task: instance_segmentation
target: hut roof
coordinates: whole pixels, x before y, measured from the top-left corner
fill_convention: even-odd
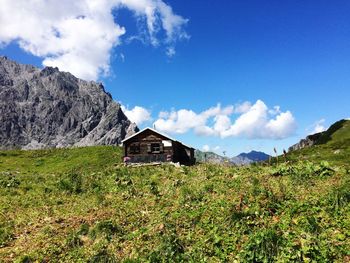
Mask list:
[[[124,141],[125,142],[134,137],[142,133],[147,130],[151,130],[153,132],[158,134],[171,140],[175,142],[177,142],[188,148],[194,149],[194,148],[182,143],[182,142],[179,141],[174,139],[171,137],[167,135],[156,130],[149,127],[147,127],[142,130],[128,137],[121,141],[124,145]]]

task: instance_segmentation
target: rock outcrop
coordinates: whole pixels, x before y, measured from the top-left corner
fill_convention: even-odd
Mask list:
[[[309,147],[314,145],[319,139],[322,135],[322,133],[317,133],[315,134],[309,135],[304,139],[302,139],[297,143],[289,147],[288,150],[289,152],[302,149],[306,147]]]
[[[227,162],[228,162],[229,159],[213,152],[203,152],[197,149],[196,148],[195,153],[196,162],[204,163],[221,164]]]
[[[41,70],[33,66],[20,64],[0,56],[0,149],[9,149],[17,148],[26,149],[33,149],[53,147],[85,146],[100,145],[112,145],[119,144],[122,139],[138,130],[137,126],[129,121],[121,109],[121,105],[114,101],[109,93],[105,91],[102,84],[81,80],[66,72],[60,72],[57,68],[47,67]]]
[[[309,135],[304,139],[302,139],[297,143],[291,146],[288,150],[289,152],[302,149],[308,147],[315,145],[325,144],[333,140],[333,136],[337,131],[341,129],[350,121],[346,119],[342,119],[334,123],[325,131]]]

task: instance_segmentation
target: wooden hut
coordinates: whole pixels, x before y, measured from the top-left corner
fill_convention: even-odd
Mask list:
[[[122,141],[124,150],[124,161],[130,163],[141,163],[164,162],[170,162],[179,163],[183,165],[192,165],[195,163],[194,152],[194,148],[190,147],[159,132],[153,129],[148,127],[138,132],[127,138]]]

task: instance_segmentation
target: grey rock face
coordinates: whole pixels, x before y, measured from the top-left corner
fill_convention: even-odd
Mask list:
[[[319,139],[322,136],[323,132],[319,133],[315,133],[317,134],[308,135],[305,139],[302,139],[297,143],[288,148],[288,150],[289,152],[302,149],[308,147],[313,146]]]
[[[20,64],[0,56],[0,149],[7,149],[15,148],[32,149],[51,147],[86,146],[99,145],[113,145],[118,144],[127,136],[139,130],[135,124],[130,122],[121,109],[120,105],[114,101],[109,93],[105,92],[103,85],[98,83],[81,80],[66,72],[60,72],[57,68],[47,67],[41,70],[32,66]]]
[[[195,157],[197,162],[208,163],[217,164],[221,164],[226,162],[227,160],[228,162],[228,158],[224,157],[213,152],[203,152],[197,149],[195,151]]]

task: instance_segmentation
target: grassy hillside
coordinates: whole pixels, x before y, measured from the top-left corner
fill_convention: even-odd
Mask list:
[[[326,160],[333,164],[343,165],[350,164],[350,120],[342,120],[332,125],[328,130],[323,133],[321,137],[317,140],[316,145],[289,153],[287,157],[291,160],[308,160],[315,161]]]
[[[30,151],[23,151],[19,150],[11,151],[0,151],[0,171],[17,171],[15,172],[34,174],[39,173],[48,174],[58,172],[66,172],[73,169],[83,171],[98,171],[121,161],[122,151],[121,147],[105,146],[98,146],[94,147],[89,147],[65,149],[54,149]]]
[[[16,151],[0,152],[0,262],[29,262],[33,261],[72,262],[226,262],[274,262],[345,262],[350,260],[350,171],[344,164],[336,165],[325,163],[297,162],[292,165],[233,167],[206,164],[179,168],[168,165],[153,167],[126,168],[120,164],[121,149],[117,147],[92,147],[88,148],[37,151]]]

